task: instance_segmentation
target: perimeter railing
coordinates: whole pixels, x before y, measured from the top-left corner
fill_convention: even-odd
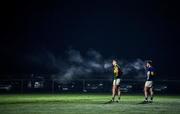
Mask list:
[[[70,81],[64,80],[59,80],[55,79],[51,80],[39,79],[14,79],[2,80],[1,78],[0,83],[0,92],[1,94],[6,93],[56,93],[75,92],[79,92],[86,93],[90,92],[91,93],[111,93],[112,84],[112,80],[106,79],[86,79],[68,80]],[[180,92],[180,80],[156,80],[154,83],[154,90],[156,93],[171,94],[179,94]],[[120,88],[121,86],[121,91],[127,93],[142,93],[143,91],[144,84],[144,80],[130,80],[124,79],[121,81]]]

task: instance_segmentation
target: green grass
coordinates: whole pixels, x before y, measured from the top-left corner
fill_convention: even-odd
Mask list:
[[[156,96],[154,100],[154,103],[150,104],[138,104],[145,98],[141,95],[123,95],[120,103],[105,104],[105,102],[109,101],[111,98],[111,96],[106,94],[107,95],[99,94],[23,94],[15,94],[13,95],[0,95],[0,113],[3,114],[179,114],[180,112],[180,96]]]

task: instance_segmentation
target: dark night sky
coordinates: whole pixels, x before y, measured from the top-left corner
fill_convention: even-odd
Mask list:
[[[129,60],[136,58],[149,59],[153,60],[160,76],[168,78],[180,79],[178,74],[179,66],[179,35],[180,17],[179,19],[178,5],[176,2],[163,0],[162,1],[154,0],[153,1],[147,0],[136,1],[136,0],[122,0],[117,1],[105,0],[90,1],[84,0],[80,1],[76,0],[71,1],[67,0],[61,1],[60,0],[54,1],[50,0],[49,2],[36,0],[28,1],[24,1],[17,1],[13,3],[4,3],[1,11],[2,17],[1,26],[0,45],[1,57],[0,62],[1,70],[0,74],[12,74],[33,72],[32,66],[27,65],[23,58],[26,54],[38,53],[44,50],[47,50],[53,53],[54,55],[63,56],[66,50],[70,47],[74,48],[83,52],[85,52],[89,49],[94,49],[101,53],[104,57],[110,57],[114,56]],[[42,72],[47,69],[40,68],[35,70],[38,72]]]

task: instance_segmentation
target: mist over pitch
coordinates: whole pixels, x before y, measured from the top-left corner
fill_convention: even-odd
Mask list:
[[[37,67],[46,67],[46,69],[55,71],[51,77],[53,79],[64,80],[68,80],[70,81],[76,79],[112,79],[112,74],[113,76],[112,69],[112,61],[114,58],[105,58],[102,54],[95,50],[91,49],[84,53],[83,53],[78,50],[74,49],[70,49],[66,51],[65,56],[64,58],[60,56],[55,55],[49,51],[45,51],[37,54],[28,55],[26,58],[27,61]],[[121,68],[123,72],[123,77],[121,78],[128,79],[144,79],[145,77],[144,61],[143,60],[139,58],[135,58],[134,60],[130,60],[122,59],[115,58],[116,59],[118,60],[118,63]]]
[[[59,71],[57,74],[55,74],[53,78],[63,80],[83,79],[92,79],[96,78],[105,79],[111,79],[113,74],[112,73],[112,59],[108,58],[104,58],[102,54],[101,54],[95,50],[89,50],[84,54],[83,55],[80,51],[73,49],[69,49],[66,54],[67,54],[67,58],[59,63],[58,62],[54,62],[56,67],[60,70]],[[144,71],[144,61],[138,58],[131,61],[123,60],[118,60],[118,63],[121,68],[123,72],[123,78],[128,79],[144,79],[145,76]],[[54,61],[59,61],[58,58]]]

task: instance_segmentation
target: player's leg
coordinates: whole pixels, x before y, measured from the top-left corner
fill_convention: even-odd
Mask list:
[[[144,92],[145,100],[143,101],[148,101],[148,90],[147,83],[146,81],[144,88]]]
[[[117,87],[116,85],[113,85],[113,89],[112,100],[113,102],[115,99]]]
[[[118,101],[120,101],[121,95],[120,85],[119,84],[117,89],[118,91]]]
[[[116,93],[116,83],[115,85],[116,81],[116,80],[113,81],[112,94],[112,101],[114,101]]]
[[[151,87],[150,90],[150,102],[154,101],[153,100],[154,92],[153,91],[153,87]]]
[[[121,96],[120,83],[120,79],[118,79],[117,82],[117,88],[118,100],[119,101],[121,97]]]

